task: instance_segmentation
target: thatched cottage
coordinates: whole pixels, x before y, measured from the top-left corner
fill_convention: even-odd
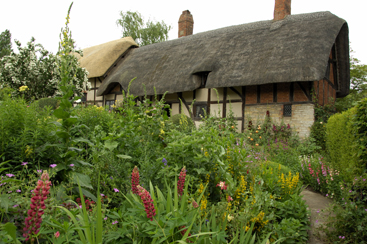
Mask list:
[[[168,91],[165,100],[171,107],[172,115],[183,112],[192,117],[199,124],[204,109],[208,114],[218,114],[218,107],[221,116],[226,117],[230,108],[238,122],[238,131],[244,131],[248,118],[263,119],[267,110],[275,121],[281,120],[294,126],[302,137],[307,136],[314,119],[314,106],[316,102],[322,105],[326,105],[336,98],[346,96],[349,91],[349,49],[348,26],[346,21],[328,12],[322,12],[291,15],[290,0],[275,0],[274,19],[228,27],[192,35],[193,25],[193,18],[189,11],[184,11],[179,20],[179,34],[180,38],[139,48],[131,38],[125,38],[85,49],[81,63],[89,72],[89,79],[93,88],[88,93],[86,99],[88,104],[111,105],[118,99],[122,99],[122,89],[126,90],[131,80],[136,77],[130,88],[131,93],[142,98],[145,94],[152,97],[155,93],[161,95]],[[194,100],[193,111],[188,110]]]

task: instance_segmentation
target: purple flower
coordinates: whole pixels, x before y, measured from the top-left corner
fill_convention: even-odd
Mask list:
[[[319,213],[319,210],[317,210],[317,213]]]
[[[100,196],[103,196],[101,197],[105,196],[105,195],[101,193]]]
[[[366,179],[363,179],[363,181],[366,181]]]
[[[120,191],[116,188],[112,189],[116,192],[118,192]]]
[[[163,164],[164,162],[166,166],[167,161],[164,157],[162,160]]]
[[[316,220],[315,223],[318,223],[318,220]]]
[[[326,194],[326,197],[328,197],[328,194]]]
[[[349,192],[351,193],[353,191],[350,190]]]
[[[107,220],[108,218],[109,217],[105,217],[104,220]]]
[[[6,174],[6,176],[10,177],[10,178],[16,175],[11,174]]]
[[[50,167],[53,168],[57,166],[57,164],[51,164]]]
[[[113,177],[111,175],[110,179],[113,180]]]
[[[19,206],[18,204],[17,204],[12,207],[15,208]]]
[[[24,166],[28,164],[28,162],[22,162],[21,166],[22,164]]]
[[[8,191],[8,193],[12,193],[12,191]]]
[[[39,173],[42,173],[42,169],[36,171]]]
[[[74,164],[71,164],[68,166],[73,167],[74,167]]]
[[[19,189],[15,191],[19,192],[17,193],[20,193],[22,191]]]
[[[113,225],[118,223],[117,219],[116,221],[112,222],[112,226]]]

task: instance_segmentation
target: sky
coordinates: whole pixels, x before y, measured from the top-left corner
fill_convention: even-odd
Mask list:
[[[77,47],[82,49],[121,38],[121,29],[116,24],[120,11],[138,11],[147,20],[163,21],[167,24],[172,26],[169,36],[169,40],[178,38],[178,20],[183,10],[189,10],[193,16],[194,22],[194,34],[197,33],[229,26],[273,19],[274,0],[228,0],[224,1],[192,0],[154,0],[126,1],[106,0],[102,1],[88,0],[75,0],[70,15],[70,28]],[[9,1],[1,0],[0,5],[0,33],[9,28],[12,35],[13,49],[17,49],[13,39],[19,40],[24,47],[33,35],[37,43],[42,44],[46,50],[56,53],[58,49],[59,36],[61,28],[65,25],[65,18],[71,1],[59,0],[25,0]],[[292,0],[292,14],[309,13],[323,11],[328,11],[346,20],[349,27],[349,37],[353,51],[352,55],[360,60],[362,64],[367,64],[366,33],[366,20],[367,0]]]

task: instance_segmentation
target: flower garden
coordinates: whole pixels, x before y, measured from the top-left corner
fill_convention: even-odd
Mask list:
[[[123,101],[118,101],[113,112],[98,106],[72,106],[79,97],[73,97],[74,91],[70,82],[75,76],[76,58],[69,53],[74,52],[74,45],[68,28],[69,14],[66,25],[62,32],[59,56],[61,60],[60,73],[59,97],[55,106],[41,106],[41,101],[28,101],[28,87],[21,86],[13,97],[10,89],[0,89],[0,243],[307,243],[310,225],[308,208],[300,193],[307,186],[333,200],[332,214],[323,231],[329,243],[367,243],[367,214],[366,149],[365,145],[367,100],[362,100],[353,110],[343,114],[336,114],[326,121],[316,120],[311,132],[325,135],[325,141],[321,142],[311,137],[300,141],[289,124],[273,124],[270,113],[264,114],[264,122],[260,124],[249,121],[244,133],[236,133],[234,119],[230,117],[225,119],[209,116],[203,119],[204,123],[197,129],[188,117],[179,115],[169,118],[165,111],[164,99],[151,101],[147,98],[138,104],[134,96],[127,93]],[[346,117],[350,126],[340,124]]]

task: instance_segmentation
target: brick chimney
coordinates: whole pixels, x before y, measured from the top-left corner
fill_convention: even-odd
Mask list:
[[[184,10],[186,11],[183,11],[180,17],[178,22],[179,26],[178,37],[186,36],[194,34],[193,33],[193,23],[194,25],[193,17],[189,10]]]
[[[274,17],[274,21],[280,20],[284,19],[287,15],[291,15],[291,0],[275,0]]]

